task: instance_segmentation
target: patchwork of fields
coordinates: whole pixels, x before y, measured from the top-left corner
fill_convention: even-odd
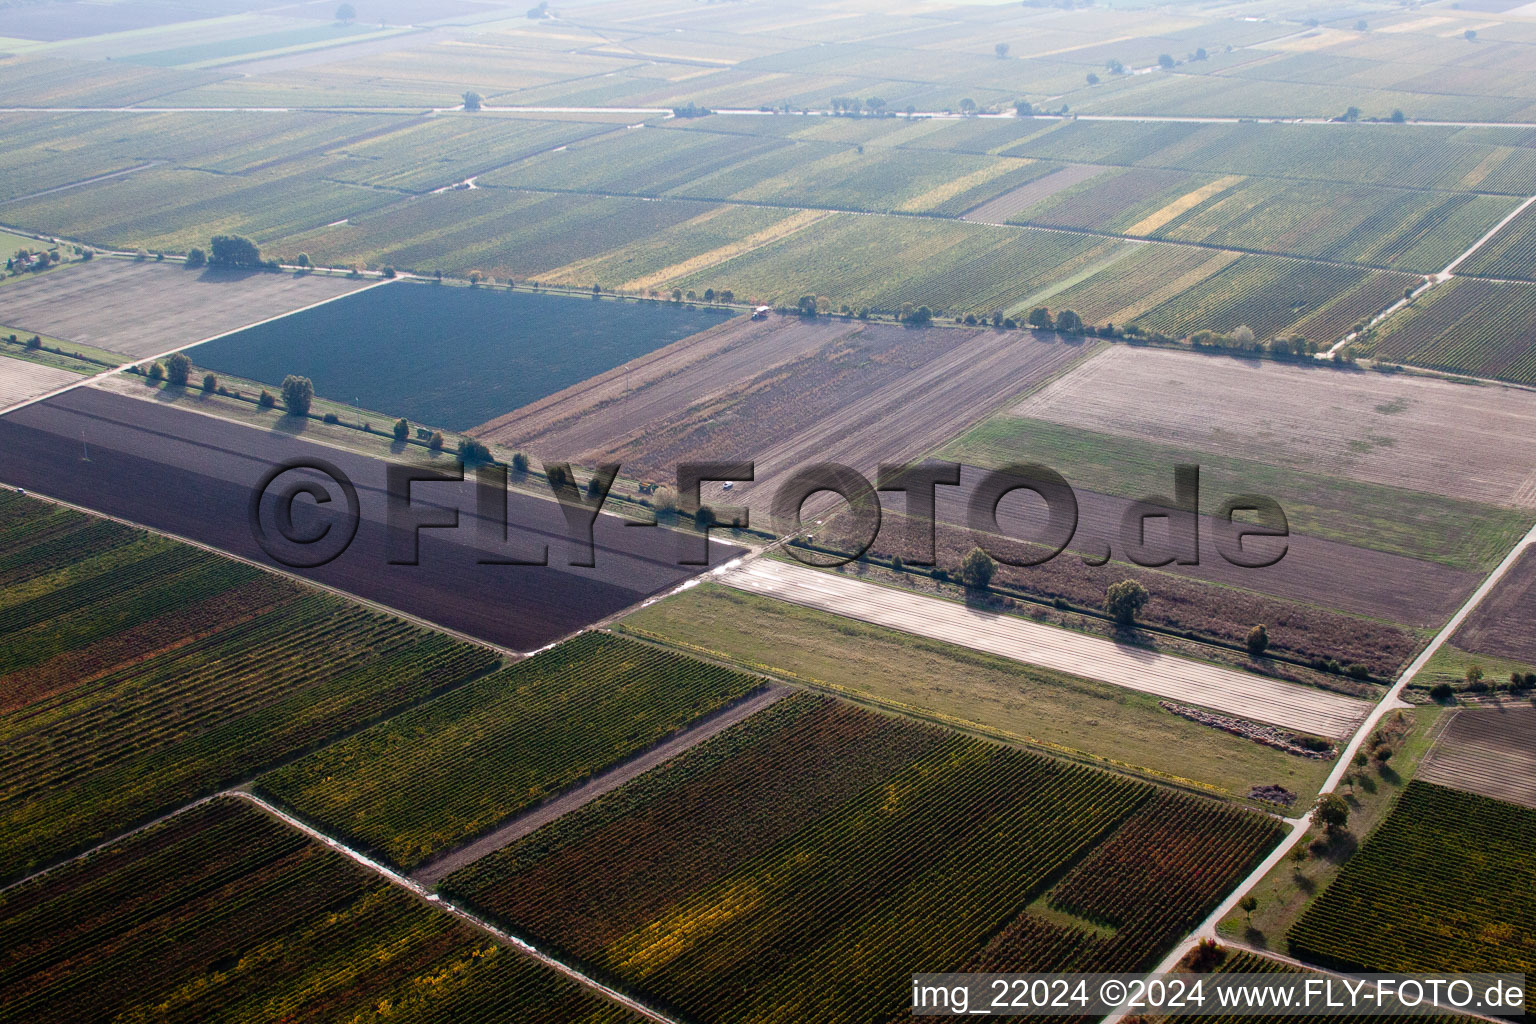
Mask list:
[[[886,1024],[909,1015],[914,972],[1140,971],[1188,950],[1218,971],[1536,971],[1536,775],[1532,637],[1536,484],[1536,3],[1476,0],[1430,8],[1148,5],[592,2],[522,8],[491,0],[136,0],[0,6],[0,551],[0,1022],[279,1020]],[[797,565],[771,546],[839,550],[853,519],[824,491],[805,502],[799,526],[773,522],[771,497],[797,469],[834,461],[860,471],[928,458],[957,462],[963,485],[938,487],[931,535],[893,492],[868,552],[833,572]],[[1048,510],[1020,488],[969,507],[979,477],[1045,465],[1076,487],[1075,530],[1057,557],[1034,567],[976,557],[1038,554]],[[1277,500],[1290,531],[1274,566],[1239,567],[1216,527],[1233,496]],[[709,516],[675,509],[678,465],[745,460],[756,479],[704,488],[717,521],[744,507],[754,529],[707,538]],[[1198,464],[1198,564],[1157,563],[1175,524],[1146,510]],[[176,259],[222,234],[259,246],[240,271]],[[289,373],[312,378],[316,402],[278,391]],[[1282,541],[1250,535],[1243,552],[1275,555]],[[613,499],[594,468],[618,462]]]
[[[912,970],[1130,969],[1147,963],[1276,841],[1277,829],[1266,818],[953,734],[864,712],[826,698],[800,696],[781,702],[676,761],[447,879],[446,892],[611,974],[672,1010],[700,1020],[751,1020],[772,1009],[828,1021],[884,1021],[904,1011]],[[848,984],[820,984],[829,963]],[[726,1005],[716,998],[722,989],[736,993]],[[1117,929],[1105,939],[1095,923]]]
[[[1,496],[0,571],[4,578],[0,727],[8,757],[0,773],[0,812],[5,824],[0,850],[0,878],[12,878],[98,842],[487,671],[497,663],[494,653],[304,588],[253,567],[107,521],[8,493]]]
[[[453,1019],[530,1024],[619,1024],[641,1020],[423,902],[238,799],[225,797],[191,810],[48,876],[0,893],[0,928],[8,937],[0,959],[0,1021],[68,1022],[148,1015],[163,1021],[267,1018],[275,1014],[342,1020],[388,1014],[390,1020],[420,1022]]]

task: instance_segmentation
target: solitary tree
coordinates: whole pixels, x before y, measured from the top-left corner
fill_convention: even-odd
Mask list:
[[[1476,664],[1471,664],[1466,669],[1464,674],[1466,683],[1471,687],[1474,687],[1481,683],[1484,677],[1484,672],[1480,665]]]
[[[303,416],[309,412],[314,396],[314,388],[311,380],[307,377],[290,374],[285,377],[280,387],[285,407],[290,415]]]
[[[1262,657],[1268,647],[1269,639],[1266,626],[1262,624],[1257,624],[1247,633],[1246,644],[1249,655],[1256,659]]]
[[[1128,626],[1133,625],[1138,615],[1149,599],[1149,593],[1140,582],[1133,580],[1124,580],[1110,585],[1107,589],[1104,607],[1106,612],[1112,616],[1119,625]]]
[[[1468,29],[1464,33],[1464,38],[1469,41],[1474,41],[1477,36],[1476,30]]]
[[[482,96],[477,92],[471,90],[462,94],[463,110],[472,112],[481,110],[483,101]]]
[[[216,376],[211,373],[206,373],[202,381],[202,390],[206,393],[212,393],[216,392],[218,388],[218,384]]]
[[[1319,798],[1314,814],[1315,820],[1323,826],[1329,835],[1335,835],[1347,828],[1350,815],[1350,809],[1347,801],[1336,793],[1326,793]]]
[[[996,56],[1000,59],[1006,58],[1009,52],[1010,46],[1007,42],[1000,42],[995,45],[994,49]]]
[[[1247,921],[1251,926],[1251,921],[1252,913],[1258,908],[1258,900],[1256,896],[1250,893],[1242,898],[1239,903],[1239,908],[1245,913]]]
[[[969,115],[975,114],[978,108],[975,100],[968,97],[960,100],[959,108],[962,114]]]
[[[258,403],[261,408],[268,409],[275,407],[276,399],[269,390],[263,389],[259,396]]]
[[[149,380],[153,382],[159,382],[165,379],[166,371],[165,365],[159,362],[155,362],[150,368],[148,375]]]
[[[405,442],[409,436],[410,426],[408,421],[404,418],[400,418],[395,423],[393,427],[393,437],[398,442]]]
[[[1405,123],[1406,119],[1405,115],[1401,109],[1394,109],[1390,117],[1391,122],[1400,124]]]
[[[1158,60],[1159,66],[1165,70],[1171,70],[1175,65],[1175,59],[1167,53],[1159,55]]]
[[[185,262],[185,266],[193,269],[205,267],[207,260],[206,253],[200,248],[193,247],[187,254]]]
[[[962,562],[960,569],[961,580],[968,588],[979,591],[987,589],[995,573],[996,567],[994,560],[982,549],[976,547],[969,552]]]
[[[1090,72],[1086,76],[1087,85],[1093,86],[1099,84],[1100,80],[1099,76],[1095,73]]]
[[[440,452],[444,445],[444,439],[441,432],[434,432],[429,439],[428,446],[431,451],[436,452]]]
[[[171,355],[167,361],[167,379],[170,384],[184,387],[188,382],[191,366],[191,361],[184,353],[178,352]]]
[[[350,3],[341,3],[336,12],[336,20],[345,23],[349,23],[356,18],[356,12],[354,6]]]

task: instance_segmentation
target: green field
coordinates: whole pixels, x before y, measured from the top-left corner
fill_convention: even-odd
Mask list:
[[[8,754],[0,774],[0,878],[12,878],[100,841],[455,685],[496,665],[493,653],[305,588],[255,568],[107,521],[8,493],[0,497],[0,579],[5,583],[0,605],[0,738]]]
[[[1504,971],[1531,974],[1536,966],[1536,936],[1528,926],[1536,917],[1536,811],[1423,782],[1411,782],[1391,816],[1374,832],[1288,935],[1290,952],[1310,962],[1345,971],[1416,972],[1441,971]],[[1534,989],[1528,980],[1527,1000]]]
[[[526,1024],[616,1024],[640,1019],[391,884],[239,799],[221,797],[37,880],[0,894],[0,1021],[48,1024],[110,1019],[191,1022],[283,1019],[420,1022],[456,1020]]]
[[[1042,669],[717,586],[702,585],[629,615],[620,627],[766,671],[780,677],[899,712],[1063,754],[1121,764],[1244,798],[1255,785],[1280,784],[1309,801],[1330,769],[1326,762],[1304,760],[1162,711],[1155,698],[1118,687]]]
[[[1467,277],[1457,277],[1429,289],[1411,305],[1390,317],[1377,328],[1373,339],[1363,345],[1376,359],[1477,376],[1503,379],[1526,384],[1536,384],[1536,351],[1527,341],[1536,327],[1536,284],[1488,281]]]
[[[763,686],[761,679],[603,633],[588,633],[494,675],[490,675],[264,777],[259,788],[341,836],[409,868],[474,837],[565,788],[595,774]]]
[[[799,694],[761,712],[677,759],[448,878],[446,892],[602,970],[683,1017],[724,1022],[758,1020],[770,1013],[797,1020],[880,1022],[907,1012],[913,970],[1130,970],[1147,964],[1188,927],[1278,838],[1279,829],[1264,816],[986,742],[852,708],[834,699]],[[830,964],[841,983],[825,984]]]

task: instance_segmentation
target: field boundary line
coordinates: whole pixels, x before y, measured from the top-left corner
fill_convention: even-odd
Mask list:
[[[642,775],[683,754],[795,692],[793,688],[772,682],[739,700],[713,713],[631,757],[557,794],[551,799],[517,814],[491,831],[443,853],[412,871],[408,877],[420,885],[433,886],[454,872],[478,862],[546,825],[575,812]]]
[[[511,947],[591,990],[658,1024],[678,1024],[672,1019],[552,956],[473,913],[441,897],[399,872],[315,828],[256,794],[237,789],[218,794],[248,801],[278,820],[327,846],[389,882],[494,938],[503,945]]]
[[[1536,525],[1509,550],[1505,557],[1402,673],[1395,684],[1383,695],[1338,755],[1337,763],[1320,790],[1320,795],[1333,792],[1340,784],[1344,774],[1352,768],[1352,759],[1376,725],[1389,711],[1408,706],[1400,698],[1400,694],[1472,612],[1502,579],[1528,547],[1536,542]],[[1309,831],[1310,813],[1286,820],[1292,826],[1291,831],[1260,864],[1232,889],[1226,898],[1153,969],[1153,973],[1168,972],[1204,938],[1217,938],[1216,926],[1239,902]],[[1119,1024],[1128,1014],[1116,1010],[1104,1018],[1100,1024]],[[1314,966],[1297,960],[1309,969]]]
[[[391,279],[382,278],[358,288],[291,310],[193,342],[181,345],[153,355],[137,358],[55,389],[0,410],[0,416],[4,416],[86,385],[99,379],[121,373],[145,363],[152,363],[176,353],[217,340],[221,338],[273,322],[390,283]]]

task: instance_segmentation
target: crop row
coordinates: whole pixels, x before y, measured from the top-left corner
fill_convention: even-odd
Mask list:
[[[635,782],[450,877],[446,891],[546,941],[572,951],[685,1016],[723,1021],[760,1019],[770,1013],[801,1021],[885,1021],[901,1014],[914,970],[960,970],[982,957],[992,936],[1036,917],[1025,909],[1077,864],[1081,892],[1097,893],[1125,924],[1126,941],[1092,963],[1141,963],[1157,953],[1274,838],[1274,829],[1257,816],[1195,799],[1163,797],[1146,784],[804,695],[787,699]],[[1060,970],[1067,962],[1031,955],[997,957],[998,970]],[[1170,884],[1186,888],[1182,903],[1159,893]],[[1063,927],[1091,944],[1094,928]],[[1113,835],[1104,860],[1091,851]],[[1129,882],[1104,881],[1113,870],[1129,875]]]
[[[8,938],[0,954],[0,1021],[34,1024],[144,1018],[172,1021],[386,1018],[406,1022],[449,1020],[606,1024],[632,1020],[631,1015],[409,896],[243,802],[224,798],[190,811],[80,862],[0,895],[0,929]]]
[[[588,633],[318,752],[261,780],[262,789],[313,819],[402,866],[413,867],[558,792],[743,697],[763,685],[758,678],[608,634]]]
[[[1522,383],[1536,383],[1536,350],[1528,342],[1536,326],[1536,285],[1465,278],[1457,278],[1429,290],[1416,304],[1396,315],[1382,326],[1373,351],[1380,359],[1487,377],[1495,377]]]
[[[1288,936],[1290,952],[1310,962],[1346,970],[1394,972],[1451,971],[1505,971],[1536,974],[1536,938],[1529,925],[1536,917],[1536,811],[1484,797],[1414,780],[1393,810],[1294,926]]]

